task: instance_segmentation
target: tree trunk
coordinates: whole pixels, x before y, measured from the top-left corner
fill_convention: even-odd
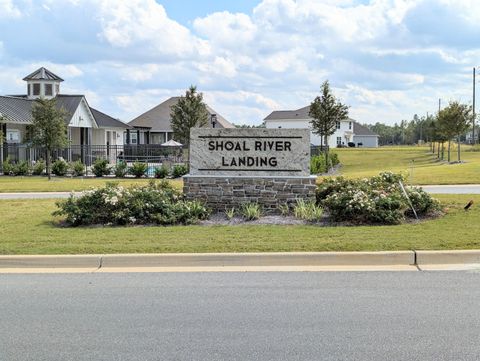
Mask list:
[[[435,142],[430,143],[432,144],[432,153],[435,154]]]
[[[458,145],[457,154],[457,161],[459,162],[461,161],[461,157],[460,155],[461,151],[460,146],[460,134],[457,138],[457,147]]]
[[[444,160],[444,150],[445,146],[444,142],[442,142],[441,147],[441,160]]]
[[[48,179],[49,180],[51,180],[51,164],[50,166],[51,160],[51,155],[49,150],[47,148],[46,153],[46,171]]]
[[[448,143],[448,161],[450,164],[451,158],[451,140],[449,140]]]

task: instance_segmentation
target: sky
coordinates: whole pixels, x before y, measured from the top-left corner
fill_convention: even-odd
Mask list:
[[[480,0],[157,0],[0,0],[0,94],[25,94],[26,85],[22,78],[43,65],[64,79],[61,90],[65,94],[85,94],[91,106],[127,122],[170,97],[184,94],[186,89],[193,84],[202,92],[207,103],[228,120],[237,124],[259,124],[273,110],[297,109],[307,105],[319,94],[321,83],[328,79],[335,94],[344,104],[350,105],[350,117],[364,123],[382,122],[390,124],[438,110],[438,98],[444,106],[451,100],[472,103],[472,68],[480,65]]]

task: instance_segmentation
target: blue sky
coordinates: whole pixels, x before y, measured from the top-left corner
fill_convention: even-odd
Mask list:
[[[300,108],[310,103],[324,80],[329,80],[337,96],[350,107],[350,116],[364,123],[391,123],[436,111],[439,97],[444,104],[452,99],[471,104],[472,80],[472,66],[480,66],[480,2],[475,0],[238,0],[35,0],[0,0],[0,94],[25,94],[25,84],[21,79],[40,66],[46,67],[65,79],[62,88],[62,93],[85,94],[90,104],[127,122],[171,96],[181,95],[190,84],[196,84],[208,103],[220,114],[235,123],[258,124],[273,110]]]

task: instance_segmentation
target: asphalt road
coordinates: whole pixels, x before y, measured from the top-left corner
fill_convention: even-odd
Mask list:
[[[0,360],[49,360],[212,360],[392,360],[480,360],[480,272],[381,272],[299,273],[173,273],[0,275]]]

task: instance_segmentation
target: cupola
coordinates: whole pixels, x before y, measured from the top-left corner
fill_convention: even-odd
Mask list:
[[[47,69],[42,67],[37,70],[24,78],[22,79],[27,82],[27,95],[28,99],[35,99],[41,97],[48,98],[48,99],[56,97],[60,90],[60,84],[64,80],[58,76]]]

